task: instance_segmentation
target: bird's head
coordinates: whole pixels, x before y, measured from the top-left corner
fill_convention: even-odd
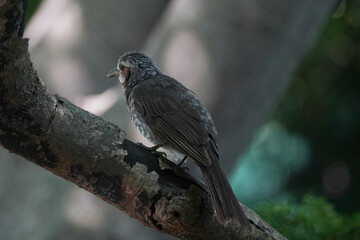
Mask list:
[[[119,80],[122,84],[123,88],[125,89],[129,86],[134,86],[139,82],[145,80],[150,77],[162,74],[161,70],[157,67],[151,58],[142,53],[135,51],[130,52],[126,52],[119,58],[118,63],[116,68],[108,72],[107,77],[111,78],[112,77],[118,76]]]

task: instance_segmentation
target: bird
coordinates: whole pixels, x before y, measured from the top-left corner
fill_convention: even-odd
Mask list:
[[[209,191],[216,213],[216,217],[221,224],[226,224],[230,222],[240,225],[242,229],[251,229],[250,224],[233,191],[219,163],[219,155],[217,141],[217,131],[209,112],[193,92],[175,79],[163,73],[151,58],[138,51],[130,51],[123,54],[119,59],[116,68],[108,72],[107,77],[118,77],[123,89],[126,100],[126,104],[131,120],[142,135],[156,146],[151,149],[163,148],[180,153],[192,159],[200,168],[206,185]]]

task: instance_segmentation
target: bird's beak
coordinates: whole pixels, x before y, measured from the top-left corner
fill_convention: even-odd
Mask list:
[[[110,78],[114,77],[119,76],[119,70],[116,68],[113,69],[107,73],[107,77]]]

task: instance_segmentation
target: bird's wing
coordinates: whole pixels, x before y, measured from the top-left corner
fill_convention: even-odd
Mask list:
[[[173,147],[182,153],[190,157],[200,164],[207,166],[211,165],[211,159],[215,157],[208,155],[214,155],[217,159],[217,150],[215,141],[216,133],[211,118],[206,120],[206,116],[210,116],[205,108],[200,111],[197,107],[201,104],[193,94],[182,85],[172,78],[166,76],[162,76],[155,79],[149,79],[137,86],[134,90],[132,96],[137,112],[141,114],[146,123],[153,133],[165,140]]]

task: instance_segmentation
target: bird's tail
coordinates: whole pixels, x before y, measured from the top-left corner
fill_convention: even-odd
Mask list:
[[[210,194],[213,201],[219,222],[223,223],[223,224],[231,221],[240,223],[239,224],[243,227],[241,228],[251,230],[250,224],[241,207],[236,197],[233,192],[231,187],[224,173],[220,167],[218,159],[213,159],[210,166],[206,166],[200,167],[206,184],[209,189]]]

